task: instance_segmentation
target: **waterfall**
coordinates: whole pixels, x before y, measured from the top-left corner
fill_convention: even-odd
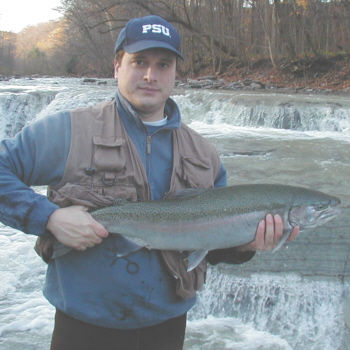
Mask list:
[[[173,97],[181,107],[182,114],[185,122],[199,121],[208,125],[219,124],[242,127],[269,128],[304,131],[322,131],[339,132],[350,136],[350,101],[347,97],[320,95],[290,95],[273,93],[243,92],[245,93],[221,91],[176,90]],[[26,86],[20,85],[23,81],[18,82],[19,86],[7,84],[0,88],[0,138],[15,135],[24,126],[34,118],[65,109],[70,109],[86,105],[90,105],[113,97],[115,89],[114,80],[108,80],[108,85],[88,85],[76,79],[71,82],[67,83],[68,79],[58,80],[54,82],[50,79],[46,82],[43,78],[40,82],[45,85],[39,89],[33,89],[34,81],[25,81]]]
[[[348,98],[325,96],[294,95],[252,93],[236,93],[201,91],[187,91],[183,94],[175,97],[178,102],[183,104],[183,113],[187,121],[198,120],[208,124],[224,123],[236,126],[242,126],[271,128],[306,131],[329,131],[342,132],[350,134],[350,102]]]
[[[283,334],[283,338],[292,349],[305,349],[309,350],[328,349],[341,349],[344,337],[343,316],[343,289],[341,284],[335,283],[330,279],[306,279],[296,274],[290,274],[287,279],[282,275],[273,275],[259,274],[235,276],[234,268],[223,266],[209,270],[208,279],[205,290],[199,295],[199,300],[190,315],[190,319],[205,319],[209,317],[222,318],[238,318],[245,324],[254,324],[255,329],[273,334]]]
[[[55,99],[56,92],[52,91],[38,91],[17,89],[17,90],[12,89],[4,92],[0,90],[0,138],[13,136],[21,130],[26,124],[32,120],[47,106]]]

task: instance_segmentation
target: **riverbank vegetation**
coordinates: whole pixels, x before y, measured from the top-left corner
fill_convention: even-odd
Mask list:
[[[159,14],[177,26],[183,38],[182,49],[186,60],[178,65],[179,78],[193,78],[208,74],[231,80],[248,78],[281,85],[288,84],[315,84],[322,88],[350,87],[350,0],[83,0],[62,0],[59,10],[63,15],[60,21],[44,23],[33,27],[29,27],[17,34],[6,32],[0,32],[0,75],[28,75],[32,74],[49,75],[88,76],[111,77],[112,73],[113,50],[116,37],[128,18],[150,14]]]

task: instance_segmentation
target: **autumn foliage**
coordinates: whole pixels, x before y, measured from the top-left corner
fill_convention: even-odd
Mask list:
[[[129,18],[150,14],[158,14],[175,24],[180,31],[183,39],[182,48],[186,61],[179,65],[179,76],[197,76],[204,73],[230,77],[234,76],[236,71],[251,71],[261,62],[272,71],[286,74],[286,68],[290,68],[290,74],[303,72],[304,78],[309,72],[295,63],[321,58],[330,59],[336,56],[349,57],[350,51],[350,0],[107,0],[62,0],[60,9],[62,20],[27,28],[18,34],[0,32],[0,75],[21,74],[78,75],[112,76],[113,49],[115,40],[120,30]]]

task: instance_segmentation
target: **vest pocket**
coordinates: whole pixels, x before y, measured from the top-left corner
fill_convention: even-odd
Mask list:
[[[129,201],[137,201],[138,198],[137,193],[135,186],[131,183],[123,183],[119,182],[120,178],[116,177],[116,183],[112,186],[102,186],[99,190],[100,193],[105,196],[111,196],[114,198],[120,198],[125,199]]]
[[[94,136],[93,139],[94,148],[93,159],[93,163],[96,168],[97,172],[121,172],[125,169],[126,165],[126,161],[124,153],[121,148],[125,145],[125,140],[121,138],[103,138],[99,136]]]
[[[179,171],[177,175],[180,176],[180,182],[184,183],[186,187],[199,188],[210,188],[214,186],[213,180],[212,170],[209,158],[201,158],[201,159],[190,157],[181,157],[181,162]]]

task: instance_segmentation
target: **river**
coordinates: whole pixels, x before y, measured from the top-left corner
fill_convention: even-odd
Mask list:
[[[248,263],[238,266],[220,265],[209,269],[207,284],[199,294],[198,303],[190,313],[184,350],[224,350],[229,349],[252,350],[345,350],[350,348],[350,281],[349,249],[350,245],[350,208],[344,208],[340,217],[321,228],[302,233],[298,238],[275,253],[261,252]],[[215,144],[228,171],[229,184],[258,183],[279,183],[304,186],[339,196],[344,207],[350,207],[350,96],[286,94],[274,92],[261,92],[176,89],[173,97],[181,108],[184,121]],[[35,238],[0,224],[0,349],[48,350],[55,312],[42,296],[41,290],[45,275],[45,265],[35,254],[33,248]],[[60,110],[95,104],[114,97],[115,85],[113,80],[98,80],[93,83],[84,83],[83,79],[42,78],[38,79],[15,79],[0,83],[0,138],[14,135],[26,124]],[[35,188],[44,194],[46,188]]]

